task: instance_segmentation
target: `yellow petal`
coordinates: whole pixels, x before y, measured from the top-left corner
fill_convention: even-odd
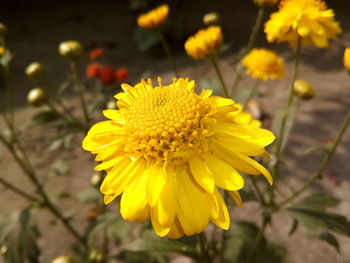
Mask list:
[[[230,218],[227,207],[220,193],[217,189],[215,189],[214,194],[216,199],[218,203],[219,211],[218,216],[215,218],[211,218],[211,220],[214,224],[223,229],[228,230],[230,225]]]
[[[167,179],[164,167],[155,164],[150,166],[149,169],[149,180],[147,184],[147,200],[149,204],[151,207],[155,206],[155,205],[158,200],[159,196],[162,191]]]
[[[230,196],[236,204],[238,207],[242,207],[242,199],[238,191],[228,191],[228,192]]]
[[[181,226],[177,217],[176,217],[174,221],[172,226],[171,227],[170,231],[167,236],[168,238],[175,239],[181,238],[184,234],[184,232]]]
[[[209,168],[215,179],[215,185],[216,185],[224,189],[233,191],[241,189],[244,185],[244,181],[241,175],[232,166],[216,157],[210,154],[204,154],[203,157],[206,162],[206,163]]]
[[[192,174],[196,182],[205,190],[210,193],[213,193],[215,185],[215,183],[214,178],[206,164],[201,158],[195,156],[190,159],[189,164],[191,171]]]

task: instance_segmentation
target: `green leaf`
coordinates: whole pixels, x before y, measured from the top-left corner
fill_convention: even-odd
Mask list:
[[[226,239],[224,254],[224,263],[237,263],[246,262],[249,256],[252,251],[253,246],[255,246],[255,252],[251,259],[251,263],[264,263],[268,262],[271,263],[275,263],[284,262],[286,255],[286,251],[283,247],[272,244],[267,243],[265,237],[260,237],[260,242],[255,245],[257,236],[259,232],[259,228],[253,223],[244,221],[238,221],[232,226],[230,230],[225,233],[225,241]]]
[[[339,254],[340,252],[339,244],[336,238],[331,233],[327,232],[325,232],[321,233],[318,237],[320,237],[318,238],[326,242],[330,245],[334,247],[337,251]]]
[[[74,138],[75,134],[71,132],[67,132],[58,136],[54,139],[53,140],[48,147],[47,146],[46,152],[51,152],[56,150],[62,146],[66,148],[69,148],[70,145],[73,138]]]
[[[298,221],[294,219],[290,230],[289,229],[288,235],[290,236],[297,230],[299,223]]]
[[[326,208],[336,206],[339,202],[339,200],[335,198],[321,194],[313,194],[302,199],[291,207],[298,208],[303,208],[310,209],[314,210],[325,211]]]
[[[318,151],[327,152],[329,149],[330,148],[326,145],[315,145],[317,146],[312,146],[308,148],[304,151],[305,154],[309,154],[313,152]]]
[[[27,208],[21,211],[16,211],[6,216],[0,218],[0,246],[7,246],[7,252],[3,255],[7,263],[29,262],[32,263],[38,263],[40,251],[37,244],[37,241],[40,236],[37,225],[33,220],[31,214],[31,210]]]
[[[37,125],[53,122],[59,119],[59,115],[57,113],[50,111],[42,111],[32,117],[31,123],[28,125],[31,126]]]
[[[89,186],[80,192],[76,195],[77,199],[82,202],[89,202],[99,204],[101,201],[102,194],[94,187],[93,186]]]
[[[60,97],[61,97],[66,89],[70,86],[71,82],[70,80],[67,80],[63,82],[60,86],[57,91],[57,96]]]
[[[71,157],[64,156],[57,159],[50,165],[49,170],[45,177],[44,176],[44,181],[46,181],[53,177],[60,176],[66,176],[70,174],[69,162],[71,158]]]
[[[125,244],[123,247],[125,250],[137,252],[155,251],[162,252],[175,252],[180,253],[193,258],[198,258],[198,253],[195,247],[189,245],[178,241],[172,241],[172,240],[157,238],[159,239],[153,239],[152,241],[143,239],[139,239]]]
[[[159,43],[160,39],[160,37],[158,33],[153,31],[147,31],[139,27],[137,27],[135,31],[135,37],[138,47],[141,51],[145,51]]]

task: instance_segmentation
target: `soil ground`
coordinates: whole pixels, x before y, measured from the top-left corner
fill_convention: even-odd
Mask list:
[[[47,66],[48,79],[56,88],[64,78],[64,73],[67,69],[66,62],[57,53],[57,46],[62,40],[76,39],[88,46],[97,45],[105,47],[107,51],[106,62],[116,67],[125,65],[130,71],[130,83],[135,83],[142,75],[162,76],[165,82],[170,80],[172,75],[160,48],[153,49],[149,52],[139,52],[134,39],[135,20],[137,13],[129,10],[126,1],[32,1],[28,2],[17,0],[9,3],[0,10],[0,20],[9,26],[7,41],[15,55],[11,68],[12,72],[11,83],[15,92],[16,119],[18,126],[26,123],[38,110],[26,106],[25,98],[32,85],[24,76],[24,69],[31,61],[40,61]],[[290,188],[295,188],[305,182],[320,162],[320,153],[304,154],[305,149],[311,146],[323,143],[334,136],[350,106],[350,78],[343,69],[342,57],[345,46],[350,46],[350,23],[348,19],[350,11],[350,2],[340,0],[329,4],[335,11],[337,19],[341,22],[344,31],[341,37],[328,50],[309,48],[303,50],[299,77],[312,83],[316,90],[316,97],[310,101],[301,103],[292,137],[286,149],[286,158],[285,173],[289,176],[278,187],[281,195],[287,195]],[[191,33],[201,27],[201,18],[204,13],[215,10],[220,14],[226,42],[231,44],[230,48],[221,55],[220,65],[227,83],[232,83],[234,75],[234,62],[239,48],[246,42],[257,11],[250,1],[198,1],[189,1],[185,6],[189,16],[180,16],[184,29],[179,36],[169,36],[176,53],[176,60],[180,67],[181,75],[195,80],[199,83],[202,78],[215,79],[215,73],[208,63],[193,61],[187,57],[182,49],[183,40]],[[94,164],[90,155],[79,148],[82,137],[76,137],[73,142],[73,152],[61,150],[48,154],[44,150],[57,132],[52,128],[45,126],[28,129],[23,137],[25,145],[30,154],[30,159],[38,169],[39,174],[44,174],[49,164],[59,155],[75,156],[70,162],[71,176],[54,179],[48,186],[48,190],[56,193],[65,190],[75,194],[89,184]],[[311,237],[300,227],[293,236],[286,236],[292,222],[284,215],[277,214],[274,219],[275,224],[267,229],[267,236],[270,241],[287,245],[290,262],[346,263],[350,261],[350,239],[338,236],[342,254],[337,253],[333,248]],[[350,148],[350,130],[348,130],[328,170],[339,179],[340,185],[325,179],[320,180],[310,191],[327,193],[342,201],[334,210],[350,218],[350,164],[349,160]],[[283,80],[264,83],[260,88],[264,96],[259,102],[263,110],[271,115],[281,108],[286,98],[288,84],[290,80],[291,64],[290,49],[285,45],[270,45],[265,42],[263,32],[258,37],[258,46],[265,46],[274,49],[286,59],[287,75]],[[43,211],[37,214],[43,238],[41,245],[43,249],[42,262],[49,262],[55,256],[69,252],[72,239],[60,224],[51,225],[52,216]],[[34,190],[25,178],[17,165],[0,145],[0,159],[1,175],[29,192]],[[25,206],[27,202],[1,186],[0,205],[1,213],[6,213]],[[77,215],[74,224],[80,229],[86,222],[85,215],[89,208],[85,205],[78,205],[73,201],[60,201],[60,206],[65,210],[75,209]],[[233,220],[250,218],[260,223],[259,211],[254,203],[246,202],[243,208],[234,210]],[[78,116],[80,112],[76,105],[78,101],[76,97],[68,94],[66,101]],[[245,77],[240,84],[240,89],[252,86],[252,81]],[[186,1],[177,1],[174,9],[179,9]],[[82,69],[86,64],[88,59],[84,59],[79,63]],[[3,103],[4,91],[0,89],[1,104]],[[111,204],[111,208],[116,210],[116,205]]]

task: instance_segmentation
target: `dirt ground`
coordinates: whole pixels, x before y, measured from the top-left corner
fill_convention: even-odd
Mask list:
[[[12,78],[11,83],[15,91],[16,119],[18,125],[26,123],[37,110],[25,105],[25,97],[32,85],[24,76],[24,69],[31,61],[40,61],[47,66],[48,80],[56,87],[63,81],[67,63],[57,53],[57,46],[63,40],[76,39],[88,46],[97,44],[107,49],[106,62],[116,67],[125,66],[130,70],[130,83],[135,83],[143,75],[162,76],[165,82],[170,80],[172,75],[159,47],[147,52],[138,51],[134,38],[135,19],[138,12],[129,11],[126,1],[30,1],[17,0],[10,3],[0,10],[0,21],[6,23],[9,28],[7,42],[15,56],[12,66]],[[350,106],[350,78],[342,68],[342,57],[345,46],[350,46],[350,3],[346,0],[327,3],[335,9],[336,17],[341,23],[344,32],[338,41],[332,43],[331,48],[324,50],[313,48],[303,50],[299,77],[312,83],[316,90],[316,97],[308,102],[302,102],[297,117],[297,121],[291,140],[286,149],[287,153],[285,172],[288,176],[278,187],[281,195],[287,195],[290,187],[296,187],[302,184],[315,169],[320,161],[320,155],[316,152],[304,156],[304,150],[311,146],[319,144],[334,136]],[[199,83],[202,78],[215,79],[214,72],[209,64],[193,61],[187,57],[182,48],[182,44],[185,38],[201,26],[201,18],[204,13],[214,10],[220,14],[226,42],[231,44],[230,49],[221,55],[220,65],[227,83],[232,83],[234,76],[234,63],[239,47],[247,41],[249,31],[256,14],[256,10],[250,1],[192,1],[187,6],[190,16],[179,16],[185,30],[177,37],[170,36],[182,76],[195,80]],[[290,262],[345,263],[350,261],[350,239],[339,236],[341,251],[340,255],[331,247],[311,237],[300,227],[293,236],[286,236],[291,224],[290,219],[283,215],[277,214],[274,219],[274,225],[267,229],[267,236],[270,241],[287,245]],[[342,200],[334,210],[350,218],[350,158],[350,130],[348,130],[328,170],[340,180],[339,186],[326,179],[321,180],[312,188],[312,192],[324,192]],[[48,186],[48,190],[56,193],[65,190],[75,194],[89,184],[94,165],[90,154],[80,149],[81,137],[76,137],[73,143],[73,157],[70,162],[71,176],[54,179]],[[291,60],[290,51],[286,45],[270,45],[265,42],[263,32],[258,38],[258,45],[272,48],[285,58],[287,69],[287,77],[279,81],[266,82],[260,88],[265,97],[259,101],[264,111],[272,115],[282,106],[286,98],[288,84],[290,80]],[[69,156],[72,152],[61,150],[48,154],[44,152],[56,131],[48,126],[31,128],[22,138],[30,154],[30,159],[38,169],[39,174],[44,174],[48,166],[58,154]],[[42,262],[49,262],[55,256],[69,252],[72,239],[60,224],[51,225],[52,216],[47,212],[43,211],[37,215],[43,237],[41,244],[43,248]],[[5,149],[0,144],[0,158],[1,176],[29,191],[33,190]],[[7,213],[25,205],[23,199],[0,186],[0,205],[1,213]],[[252,218],[257,222],[261,221],[256,205],[247,201],[243,207],[234,211],[232,220]],[[89,208],[85,205],[77,206],[77,202],[63,200],[59,205],[65,210],[75,209],[78,220],[73,224],[82,229],[86,221],[84,217]],[[71,107],[76,109],[77,98],[68,94],[67,101]],[[245,76],[240,85],[241,90],[253,83]],[[176,3],[174,8],[179,9],[185,2],[172,0],[171,4]],[[0,100],[3,104],[4,92],[0,87]],[[87,61],[83,58],[79,65],[83,68]],[[75,114],[79,115],[79,110],[75,110]],[[117,205],[111,204],[111,210]]]

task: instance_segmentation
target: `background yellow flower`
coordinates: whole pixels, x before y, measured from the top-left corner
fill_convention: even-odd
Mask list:
[[[242,59],[242,63],[247,69],[247,74],[254,78],[256,78],[265,81],[269,79],[278,79],[283,77],[285,71],[282,58],[278,56],[275,52],[265,49],[254,49],[249,53]]]
[[[344,53],[344,57],[343,60],[345,69],[350,73],[350,48],[346,48]]]
[[[168,16],[169,10],[169,6],[165,4],[153,9],[146,13],[139,16],[137,20],[138,25],[142,28],[147,29],[153,29],[158,27],[163,24],[166,20]]]
[[[337,35],[341,33],[341,29],[339,23],[334,20],[334,13],[332,9],[328,9],[325,3],[320,0],[283,0],[280,4],[279,11],[272,14],[269,21],[265,25],[265,31],[269,42],[289,42],[291,46],[296,46],[299,37],[300,37],[303,45],[314,45],[320,48],[328,47],[330,39],[336,39]]]
[[[219,26],[211,26],[206,29],[199,30],[196,34],[192,36],[186,41],[184,46],[186,51],[188,55],[195,59],[200,60],[206,59],[213,55],[217,53],[221,46],[223,42],[223,37],[221,29]]]
[[[163,86],[159,78],[159,85],[155,88],[150,81],[140,83],[133,87],[126,84],[122,85],[124,91],[116,95],[119,110],[105,110],[104,115],[111,120],[96,123],[91,129],[83,142],[83,148],[97,155],[95,160],[103,162],[94,169],[107,171],[107,175],[101,186],[101,192],[105,195],[104,200],[107,204],[123,192],[120,209],[124,220],[142,222],[150,218],[155,232],[160,236],[175,238],[202,232],[210,221],[224,229],[229,229],[230,219],[226,205],[218,189],[227,190],[235,202],[241,205],[241,200],[237,191],[243,187],[245,181],[239,172],[256,175],[263,174],[271,184],[272,178],[268,171],[250,156],[266,155],[264,147],[273,142],[274,134],[258,127],[259,123],[253,122],[250,115],[241,112],[241,107],[230,99],[211,96],[212,90],[203,90],[199,95],[194,92],[195,83],[186,79],[174,79],[171,85]]]

